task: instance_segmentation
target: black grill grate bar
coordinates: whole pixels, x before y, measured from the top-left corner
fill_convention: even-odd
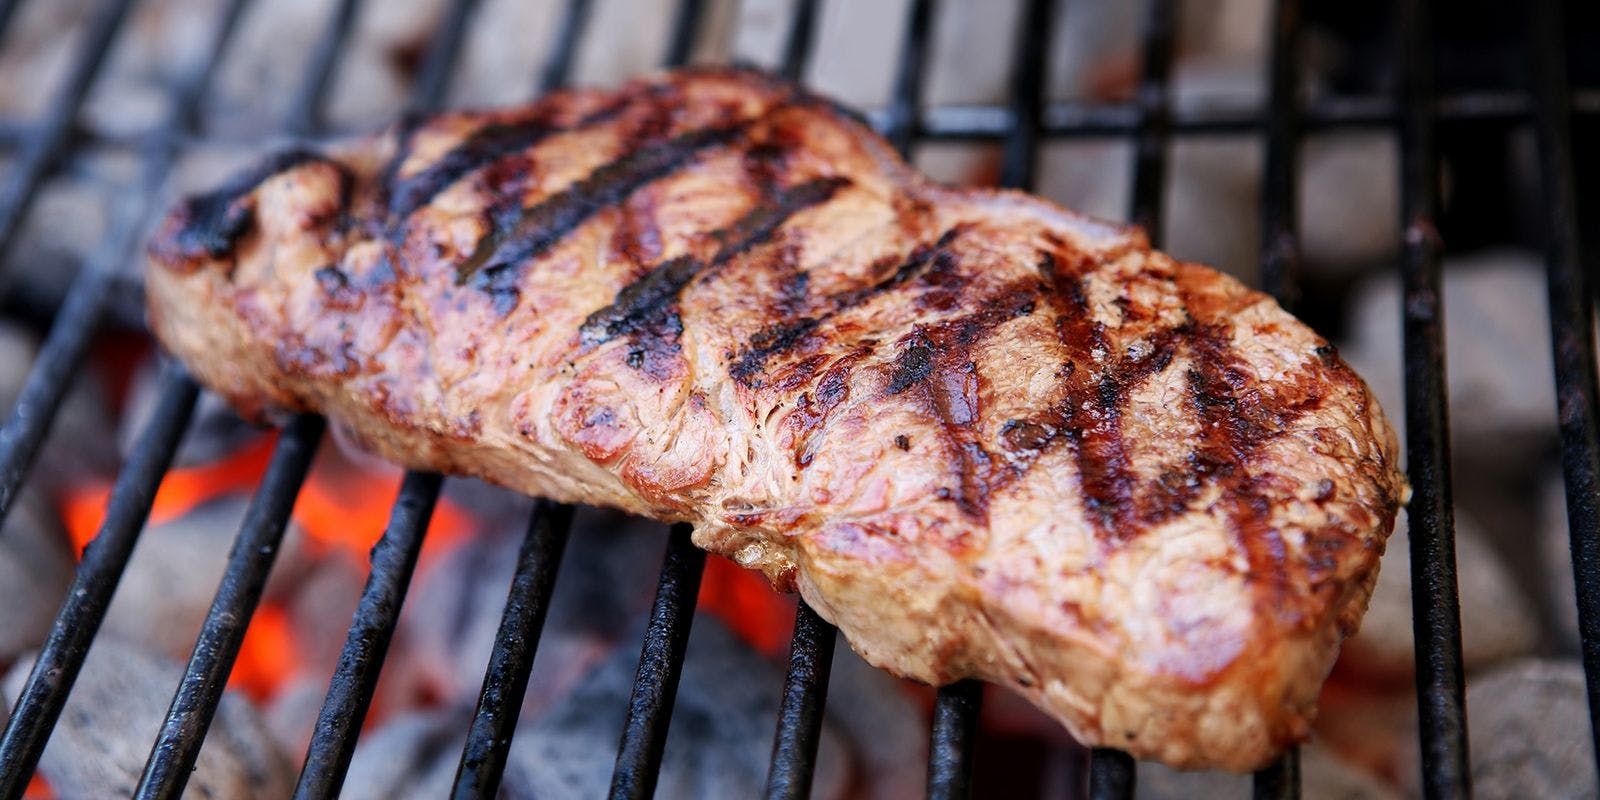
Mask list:
[[[810,796],[837,634],[836,628],[821,617],[802,599],[798,604],[787,675],[784,686],[766,791],[767,800],[803,800]]]
[[[934,10],[934,0],[914,0],[908,15],[903,46],[900,53],[893,91],[885,120],[879,128],[901,156],[910,159],[920,117],[923,79],[929,50],[928,42]]]
[[[1093,750],[1089,762],[1089,797],[1093,800],[1118,800],[1134,797],[1137,770],[1135,760],[1125,752],[1109,749],[1098,748]]]
[[[624,728],[621,737],[609,795],[613,800],[649,798],[654,792],[688,642],[706,555],[691,542],[692,526],[682,523],[672,526],[646,631]]]
[[[454,798],[494,797],[503,776],[551,596],[559,563],[569,537],[574,511],[571,506],[540,500],[535,503],[490,657],[473,719],[469,728],[451,793]],[[590,16],[590,0],[568,0],[553,47],[536,80],[536,95],[557,89],[569,81],[573,60]]]
[[[65,601],[18,697],[0,743],[0,797],[20,798],[37,764],[96,635],[148,515],[157,488],[172,459],[193,412],[199,387],[179,366],[164,364],[160,382],[160,398],[154,415],[142,430],[128,461],[116,479],[99,533],[85,549]]]
[[[777,718],[766,789],[768,798],[808,798],[814,774],[835,641],[837,633],[833,626],[819,616],[801,599],[797,608],[795,626],[792,634],[790,658]],[[810,60],[817,19],[815,3],[802,1],[795,9],[780,71],[794,81],[802,80]]]
[[[9,29],[10,24],[14,17],[15,12],[21,4],[23,0],[0,0],[0,41],[4,38]]]
[[[1137,102],[1104,103],[1063,101],[1049,104],[1043,110],[1042,136],[1046,138],[1120,138],[1136,135],[1141,129],[1141,112]],[[1348,129],[1388,130],[1398,125],[1404,109],[1389,95],[1320,97],[1305,106],[1300,120],[1305,130],[1318,132]],[[926,110],[917,130],[919,136],[934,142],[976,142],[1004,140],[1012,128],[1012,116],[1008,108],[989,105],[948,104]],[[1456,92],[1438,97],[1435,103],[1439,123],[1447,125],[1519,125],[1532,121],[1534,105],[1525,93],[1484,90]],[[1178,108],[1170,111],[1169,133],[1184,136],[1234,136],[1259,134],[1269,122],[1259,106],[1235,108]],[[1586,118],[1600,116],[1600,88],[1584,88],[1571,92],[1574,115]]]
[[[1592,747],[1600,764],[1600,451],[1600,392],[1597,388],[1593,294],[1583,267],[1575,193],[1571,115],[1568,105],[1566,47],[1560,7],[1554,2],[1537,2],[1528,45],[1534,56],[1533,92],[1538,101],[1537,134],[1546,211],[1549,303],[1567,509],[1582,652],[1589,705]]]
[[[818,8],[818,0],[796,0],[793,14],[784,47],[779,69],[780,74],[786,79],[797,82],[803,82],[812,53],[814,42]]]
[[[1053,25],[1055,6],[1053,0],[1029,0],[1018,23],[1016,55],[1012,63],[1009,105],[1013,125],[1005,142],[999,181],[1008,188],[1031,190],[1034,184],[1040,129],[1040,112],[1044,88],[1044,61]],[[982,698],[982,684],[969,679],[943,687],[936,694],[931,734],[927,797],[954,800],[970,796],[976,733]]]
[[[1414,493],[1408,507],[1422,778],[1425,795],[1431,798],[1470,796],[1451,485],[1440,261],[1441,245],[1436,227],[1438,176],[1432,115],[1432,29],[1425,0],[1407,0],[1400,12],[1403,107],[1409,109],[1401,124],[1402,264],[1406,423],[1409,479]]]
[[[697,41],[704,12],[704,0],[680,0],[672,35],[664,60],[666,67],[677,67],[687,64],[692,56]]]
[[[44,441],[69,386],[83,360],[119,267],[128,259],[153,209],[149,199],[158,193],[176,159],[181,136],[209,86],[210,77],[236,27],[243,1],[236,0],[223,11],[201,62],[174,90],[168,117],[147,144],[143,171],[137,183],[119,197],[112,210],[111,228],[72,283],[6,423],[0,430],[0,523],[6,518],[16,493]]]
[[[981,709],[983,685],[969,678],[943,687],[937,693],[934,706],[928,765],[927,796],[931,800],[961,800],[971,796],[974,759],[973,748]]]
[[[518,556],[518,562],[456,776],[452,796],[458,800],[495,797],[502,778],[555,583],[559,565],[568,540],[574,513],[570,506],[542,500],[537,502]]]
[[[1298,199],[1297,195],[1300,124],[1299,77],[1300,0],[1279,0],[1273,14],[1265,161],[1262,183],[1262,204],[1261,287],[1291,312],[1296,304],[1300,248],[1298,236]]]
[[[295,792],[296,799],[336,796],[345,778],[385,658],[443,481],[438,474],[408,471],[403,479],[385,531],[372,552],[370,572],[318,718]],[[458,0],[451,4],[427,48],[423,64],[409,100],[403,127],[414,124],[420,115],[437,109],[445,98],[451,74],[479,0]]]
[[[1149,0],[1142,37],[1143,63],[1137,101],[1140,123],[1135,139],[1129,220],[1145,230],[1152,245],[1159,246],[1164,232],[1164,193],[1169,147],[1169,85],[1176,24],[1176,8],[1172,0]],[[1090,753],[1089,792],[1093,798],[1131,798],[1135,787],[1136,773],[1134,760],[1126,754],[1109,748],[1096,747]]]
[[[361,0],[340,0],[309,62],[301,83],[294,96],[284,122],[285,131],[292,137],[313,137],[324,128],[323,112],[326,95],[336,68],[346,49],[345,45],[361,7]]]
[[[1012,65],[1008,103],[1012,123],[1005,139],[999,180],[1003,187],[1027,191],[1033,191],[1037,169],[1038,147],[1041,135],[1041,111],[1043,107],[1045,60],[1053,25],[1055,9],[1055,0],[1031,0],[1026,4],[1016,35],[1017,53]]]
[[[1153,244],[1164,239],[1164,193],[1168,159],[1170,103],[1169,86],[1176,21],[1176,8],[1172,0],[1149,0],[1145,25],[1142,35],[1143,63],[1137,98],[1139,123],[1134,145],[1130,221],[1147,232]]]
[[[135,796],[141,800],[181,797],[198,757],[253,614],[256,609],[279,550],[298,493],[306,477],[325,427],[322,417],[301,414],[283,430],[262,481],[250,505],[229,554],[221,583],[207,614],[186,669],[145,766]]]
[[[372,566],[317,721],[294,796],[300,799],[337,797],[347,771],[383,665],[442,484],[438,474],[411,471],[405,474],[386,529],[370,555]]]
[[[42,124],[27,142],[19,164],[12,168],[5,183],[0,185],[0,252],[7,250],[38,189],[70,145],[79,111],[98,75],[133,0],[106,0],[95,15],[91,27],[74,54],[68,77],[53,95]]]
[[[1297,279],[1300,255],[1297,194],[1300,123],[1299,76],[1300,5],[1298,0],[1280,0],[1273,11],[1265,156],[1262,184],[1261,219],[1261,287],[1286,309],[1293,311],[1298,296]],[[1301,795],[1298,748],[1292,748],[1267,767],[1254,774],[1253,795],[1258,800],[1293,800]]]
[[[536,88],[540,94],[566,85],[569,81],[575,56],[592,12],[592,0],[568,0],[565,5],[561,24],[551,53],[541,68]]]
[[[183,791],[221,698],[245,633],[275,559],[289,517],[325,426],[320,417],[302,414],[285,429],[231,551],[217,591],[147,763],[136,794],[141,798],[178,797]],[[345,1],[336,11],[292,103],[284,128],[290,131],[316,125],[316,115],[338,52],[348,37],[357,4]],[[246,4],[234,1],[224,14],[212,47],[183,101],[175,104],[174,121],[191,128],[203,93]]]
[[[430,40],[421,71],[414,85],[407,107],[408,117],[436,111],[443,105],[469,25],[482,0],[453,0],[443,21]]]

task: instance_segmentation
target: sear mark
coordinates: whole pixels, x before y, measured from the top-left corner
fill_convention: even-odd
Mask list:
[[[634,98],[624,96],[587,115],[571,126],[558,125],[552,120],[554,108],[546,106],[540,116],[519,122],[490,124],[478,129],[425,168],[406,178],[392,181],[388,212],[390,229],[396,228],[440,193],[463,178],[484,167],[526,150],[555,134],[596,125],[616,117]]]
[[[478,243],[476,250],[458,267],[457,284],[465,284],[474,278],[478,287],[496,296],[501,314],[510,311],[498,302],[508,292],[514,292],[518,266],[550,249],[600,210],[616,205],[645,185],[679,170],[704,151],[730,142],[744,132],[747,122],[728,126],[695,130],[666,140],[653,142],[597,169],[565,189],[518,213],[513,221],[496,220],[496,229]]]
[[[899,394],[927,379],[934,369],[933,357],[934,353],[934,346],[923,329],[919,326],[908,338],[907,343],[896,359],[885,392],[891,395]]]
[[[816,329],[839,314],[866,303],[870,299],[909,282],[923,274],[936,262],[945,263],[948,269],[954,269],[955,255],[947,250],[958,236],[967,229],[967,225],[956,225],[943,233],[935,243],[918,245],[888,276],[868,286],[831,295],[822,302],[824,311],[816,316],[788,317],[757,332],[743,350],[734,358],[729,370],[731,378],[747,388],[755,388],[762,385],[760,378],[770,360],[798,346]]]
[[[186,258],[210,257],[219,258],[231,252],[238,240],[250,226],[254,217],[254,204],[246,201],[262,183],[271,178],[303,165],[313,163],[327,163],[336,167],[343,178],[339,208],[344,209],[348,202],[350,175],[344,166],[312,151],[296,149],[275,154],[236,175],[216,190],[189,198],[183,202],[178,213],[184,223],[172,238],[177,254]]]
[[[580,338],[585,346],[595,346],[621,336],[629,336],[635,345],[628,362],[636,366],[647,362],[647,352],[668,348],[675,352],[682,325],[678,318],[677,303],[682,290],[703,271],[720,267],[740,255],[770,240],[787,220],[800,211],[824,203],[850,182],[844,178],[824,177],[781,189],[770,198],[729,226],[712,235],[723,243],[710,260],[705,261],[686,255],[659,264],[620,291],[612,304],[592,313],[580,327]]]

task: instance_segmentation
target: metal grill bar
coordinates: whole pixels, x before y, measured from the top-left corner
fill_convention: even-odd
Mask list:
[[[704,10],[704,0],[680,0],[672,37],[664,58],[667,67],[678,67],[688,63],[697,39]]]
[[[539,500],[531,517],[529,528],[519,552],[517,567],[495,642],[455,780],[452,797],[459,799],[495,797],[500,783],[525,694],[560,563],[572,525],[573,509],[566,505]]]
[[[1533,93],[1537,100],[1537,133],[1546,210],[1549,305],[1569,531],[1591,726],[1591,741],[1600,764],[1600,407],[1597,386],[1593,296],[1583,265],[1575,188],[1570,108],[1568,104],[1566,48],[1559,4],[1548,0],[1537,3],[1528,43],[1534,58]]]
[[[1140,120],[1135,146],[1130,221],[1147,231],[1154,245],[1164,239],[1164,191],[1167,169],[1169,113],[1169,84],[1176,24],[1176,9],[1172,0],[1149,0],[1143,38],[1143,64],[1137,102]]]
[[[836,638],[836,628],[822,618],[802,599],[798,604],[788,670],[783,692],[766,791],[768,800],[801,800],[810,796]]]
[[[385,531],[372,552],[371,569],[315,727],[294,795],[299,800],[337,796],[345,778],[400,612],[442,484],[438,474],[408,471],[403,480]],[[437,109],[442,103],[469,24],[480,0],[455,0],[428,46],[423,65],[409,99],[404,126],[412,125],[420,115]]]
[[[814,773],[837,631],[831,624],[824,620],[802,599],[798,605],[788,668],[777,721],[766,789],[767,798],[803,798],[809,796]],[[803,2],[795,8],[781,71],[796,81],[804,76],[812,51],[811,42],[817,22],[815,2]]]
[[[1054,20],[1054,0],[1030,0],[1025,7],[1017,33],[1017,54],[1012,65],[1009,105],[1013,122],[1002,153],[1000,181],[1004,187],[1031,190],[1035,181],[1043,91],[1044,59]],[[970,796],[974,743],[982,698],[982,685],[970,679],[940,688],[936,696],[931,736],[927,791],[930,798],[956,800]]]
[[[1298,206],[1297,194],[1300,123],[1299,76],[1299,38],[1300,19],[1299,0],[1279,0],[1274,11],[1269,81],[1270,91],[1266,133],[1266,151],[1262,189],[1261,287],[1285,308],[1293,312],[1297,295],[1296,279],[1299,267]]]
[[[929,49],[928,42],[934,10],[934,0],[914,0],[909,14],[887,118],[879,127],[895,149],[904,158],[911,159],[917,120],[920,115],[923,77]]]
[[[687,646],[706,555],[691,542],[692,526],[680,523],[672,527],[646,632],[612,780],[610,796],[613,800],[649,798],[654,792]]]
[[[223,693],[250,620],[257,607],[286,530],[297,494],[308,472],[325,426],[321,417],[302,414],[283,431],[260,486],[247,511],[228,558],[223,578],[205,619],[187,667],[156,740],[134,796],[142,800],[179,797],[186,786]]]
[[[299,799],[335,797],[341,788],[387,652],[443,480],[435,473],[407,472],[384,533],[372,552],[372,569],[357,608],[313,734],[294,796]]]
[[[1142,124],[1138,103],[1068,102],[1052,103],[1044,108],[1041,134],[1046,138],[1122,138],[1138,134]],[[999,141],[1006,137],[1012,126],[1009,109],[998,106],[954,104],[928,109],[916,128],[919,136],[934,142]],[[1322,97],[1303,110],[1302,123],[1306,130],[1319,132],[1346,129],[1388,130],[1398,125],[1404,109],[1387,95]],[[1458,92],[1438,97],[1434,103],[1439,123],[1449,125],[1491,124],[1505,126],[1528,123],[1534,115],[1533,103],[1525,93],[1478,90]],[[1230,109],[1173,109],[1169,122],[1169,132],[1176,136],[1233,136],[1258,134],[1270,123],[1258,107]],[[1600,89],[1586,88],[1571,92],[1574,113],[1585,118],[1600,115]]]
[[[1297,299],[1297,277],[1300,258],[1297,197],[1300,113],[1298,64],[1300,17],[1299,0],[1279,0],[1273,12],[1266,143],[1261,209],[1262,238],[1261,257],[1261,287],[1292,313]],[[1253,777],[1253,794],[1256,800],[1294,800],[1301,795],[1298,747],[1291,749]]]
[[[591,15],[592,0],[567,0],[558,35],[551,52],[541,71],[537,86],[540,94],[565,85],[569,82],[572,65],[578,47]]]
[[[927,795],[930,800],[962,800],[972,794],[973,748],[982,700],[982,684],[973,680],[963,680],[941,688],[936,697],[933,716],[928,768]]]
[[[6,182],[0,186],[0,252],[7,250],[38,188],[68,148],[79,111],[100,70],[133,0],[107,0],[99,9],[87,34],[75,52],[69,74],[61,88],[56,91],[44,116],[44,122],[27,143],[19,164],[13,167]]]
[[[817,0],[796,0],[795,9],[790,25],[780,66],[780,74],[791,81],[803,82],[805,72],[812,53],[818,4]]]
[[[449,88],[449,83],[463,43],[468,25],[479,7],[481,0],[453,0],[442,24],[430,40],[422,71],[412,89],[408,110],[411,114],[427,113],[440,108]]]
[[[1436,227],[1438,175],[1432,121],[1432,29],[1425,0],[1409,0],[1401,6],[1403,89],[1407,113],[1401,124],[1402,264],[1407,453],[1413,495],[1408,509],[1423,787],[1428,798],[1470,797],[1450,469],[1439,239]]]
[[[223,695],[227,681],[273,565],[292,509],[324,430],[322,418],[303,414],[288,425],[274,450],[272,460],[233,545],[221,582],[145,768],[136,795],[141,798],[176,797],[182,794]],[[357,3],[347,0],[336,9],[286,115],[285,131],[306,135],[319,125],[318,114],[329,76],[351,28]],[[209,74],[220,60],[220,48],[204,70]],[[244,5],[237,2],[228,14],[235,19]],[[191,115],[185,124],[196,124]]]
[[[1011,68],[1009,105],[1012,121],[1005,141],[999,180],[1003,187],[1029,191],[1033,190],[1037,169],[1037,157],[1041,131],[1041,113],[1044,90],[1044,62],[1054,22],[1055,0],[1028,0],[1017,34],[1017,54]]]
[[[0,39],[3,39],[7,32],[17,7],[21,4],[22,0],[0,0]]]
[[[1140,122],[1136,136],[1129,215],[1131,221],[1144,229],[1153,245],[1159,246],[1164,232],[1164,192],[1168,153],[1169,84],[1173,44],[1176,33],[1176,9],[1171,0],[1150,0],[1142,38],[1143,54],[1142,75],[1137,100]],[[1090,753],[1089,794],[1096,799],[1131,798],[1135,789],[1136,771],[1134,760],[1124,752],[1097,746]]]
[[[322,114],[326,95],[332,77],[342,55],[361,5],[360,0],[340,0],[324,34],[310,60],[300,87],[295,94],[284,124],[286,134],[297,137],[311,136],[321,131],[324,126]]]
[[[1089,797],[1093,800],[1117,800],[1133,797],[1135,789],[1136,767],[1134,759],[1124,752],[1110,749],[1097,748],[1092,751],[1089,763]]]
[[[451,794],[459,799],[495,796],[502,779],[550,601],[559,563],[568,540],[574,513],[572,506],[540,500],[533,510],[484,677],[475,714],[467,735]],[[559,88],[568,81],[574,56],[590,15],[590,0],[569,0],[550,56],[541,68],[535,92],[542,93]]]
[[[23,794],[98,631],[148,515],[157,488],[174,455],[194,409],[199,388],[181,367],[170,363],[163,366],[157,410],[138,438],[129,460],[116,479],[101,529],[85,549],[64,603],[20,693],[0,744],[0,797],[15,798]]]

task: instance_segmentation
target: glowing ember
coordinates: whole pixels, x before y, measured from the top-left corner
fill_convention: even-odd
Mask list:
[[[367,564],[369,553],[384,531],[402,476],[398,470],[376,471],[357,468],[330,451],[317,460],[296,502],[292,515],[314,556],[347,558],[359,565]],[[228,495],[254,492],[267,468],[278,434],[266,434],[218,461],[169,470],[158,489],[151,508],[150,527],[178,519],[211,500]],[[285,609],[269,600],[255,612],[228,683],[258,700],[269,699],[295,675],[303,662],[293,626]],[[100,531],[111,490],[109,482],[93,481],[72,488],[57,501],[74,550],[80,553]],[[439,500],[424,542],[418,570],[426,571],[437,557],[473,531],[474,518],[446,499]]]
[[[54,790],[43,776],[36,772],[31,778],[23,796],[24,800],[54,800],[57,796]]]
[[[792,597],[775,592],[762,574],[740,567],[726,558],[711,555],[707,561],[698,600],[700,610],[714,614],[742,639],[765,655],[777,657],[786,654],[794,623],[795,602]]]
[[[244,692],[258,702],[274,696],[276,690],[294,677],[301,662],[292,625],[284,607],[267,602],[257,610],[248,627],[233,670],[228,679],[229,687]]]

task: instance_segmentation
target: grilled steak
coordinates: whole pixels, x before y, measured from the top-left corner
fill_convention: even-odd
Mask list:
[[[756,72],[708,69],[662,74],[613,91],[560,92],[525,108],[440,115],[327,153],[289,152],[174,210],[151,242],[147,289],[153,331],[201,380],[249,415],[318,410],[371,450],[405,466],[479,477],[523,492],[695,524],[695,541],[800,593],[874,665],[935,685],[971,676],[1010,686],[1060,720],[1079,740],[1186,767],[1254,768],[1307,734],[1315,698],[1343,638],[1356,630],[1404,489],[1393,433],[1367,388],[1325,342],[1263,295],[1209,269],[1153,252],[1140,232],[1080,216],[1021,193],[942,187],[915,173],[860,121],[826,101]]]

